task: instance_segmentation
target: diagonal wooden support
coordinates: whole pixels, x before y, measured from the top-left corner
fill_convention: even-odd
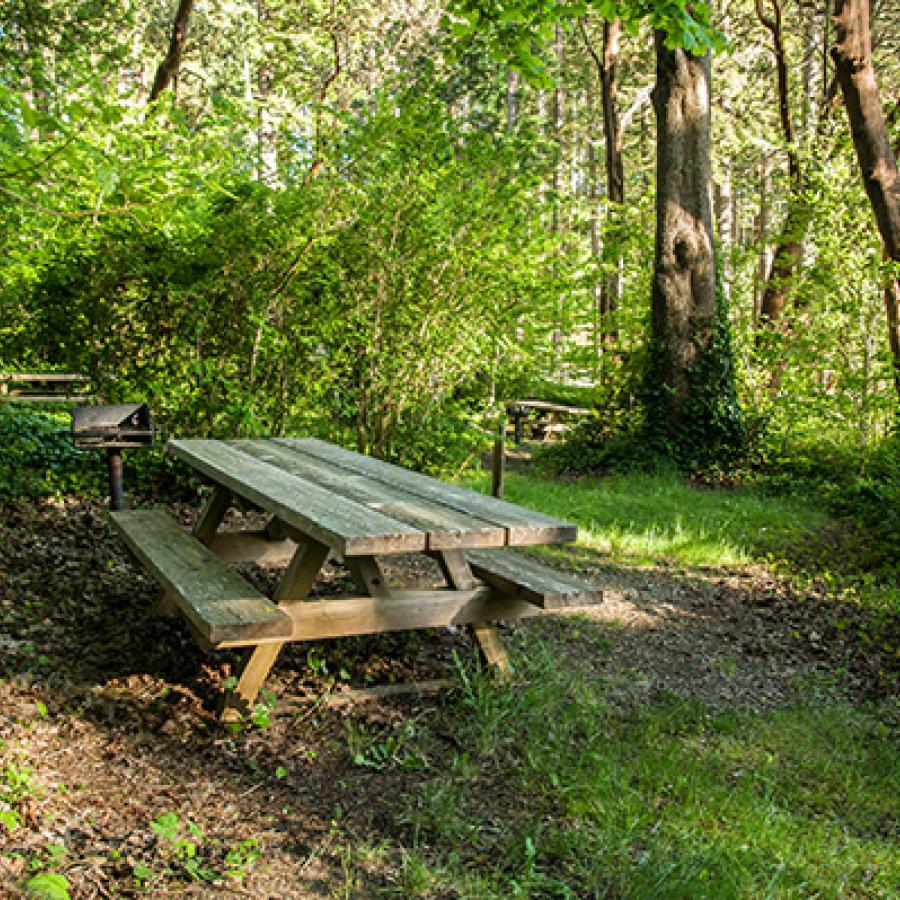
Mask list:
[[[221,717],[223,721],[235,721],[250,712],[259,690],[271,670],[285,642],[258,645],[245,652],[238,672],[237,683],[224,697]],[[299,545],[272,598],[276,604],[285,606],[305,601],[329,553],[329,548],[323,544],[309,539]]]
[[[470,626],[483,661],[495,671],[502,678],[507,677],[510,669],[508,656],[496,627],[489,623],[480,623]],[[469,590],[475,587],[478,583],[466,559],[464,551],[459,550],[438,551],[434,555],[449,585],[458,590]]]

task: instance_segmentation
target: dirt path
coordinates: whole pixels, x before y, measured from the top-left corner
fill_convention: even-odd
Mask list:
[[[454,654],[467,659],[473,652],[465,631],[362,638],[316,645],[293,645],[283,654],[270,687],[280,698],[269,728],[228,735],[214,720],[215,700],[236,659],[228,653],[202,655],[177,623],[152,619],[147,610],[155,586],[134,567],[107,529],[104,509],[89,504],[19,504],[3,510],[0,534],[0,799],[17,817],[0,856],[0,891],[16,897],[25,878],[48,869],[64,872],[74,897],[236,895],[262,897],[370,896],[392,885],[398,866],[390,851],[361,852],[403,832],[394,815],[403,795],[415,794],[421,775],[355,766],[348,745],[358,730],[411,721],[427,725],[440,740],[454,741],[441,730],[442,695],[397,699],[361,706],[329,704],[328,697],[346,687],[449,677],[454,671]],[[814,696],[854,699],[885,693],[885,658],[859,638],[857,610],[810,594],[800,598],[762,571],[732,574],[612,568],[601,557],[579,549],[571,564],[597,580],[607,592],[604,605],[574,623],[546,619],[517,627],[565,631],[569,652],[591,660],[599,685],[616,703],[632,704],[673,695],[695,698],[714,707],[767,708]],[[392,570],[396,580],[438,577],[428,561]],[[321,591],[338,591],[345,573],[331,566]],[[252,569],[248,574],[260,584],[271,584],[275,573]],[[175,509],[186,523],[191,511]]]

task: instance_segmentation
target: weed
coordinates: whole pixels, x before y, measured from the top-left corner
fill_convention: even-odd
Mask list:
[[[347,726],[347,745],[352,760],[355,765],[379,770],[394,766],[406,771],[422,771],[428,768],[428,761],[420,747],[415,744],[419,734],[414,723],[408,720],[398,732],[391,729],[371,731],[362,724],[351,720]]]
[[[226,875],[241,882],[260,857],[259,841],[255,839],[246,839],[236,847],[230,849],[225,856]]]

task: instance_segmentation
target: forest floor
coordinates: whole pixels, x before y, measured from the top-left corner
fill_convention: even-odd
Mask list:
[[[177,621],[153,619],[148,611],[157,591],[108,532],[103,506],[74,500],[23,502],[7,506],[0,521],[0,795],[0,893],[14,897],[66,889],[75,897],[222,895],[265,897],[475,896],[478,892],[411,871],[411,861],[463,856],[471,838],[421,834],[412,811],[466,752],[452,725],[460,702],[459,691],[363,701],[347,696],[348,689],[445,677],[465,685],[474,651],[466,630],[380,636],[289,647],[280,658],[256,724],[234,734],[215,721],[216,699],[237,658],[228,652],[202,654]],[[687,699],[713,715],[743,710],[760,715],[800,703],[874,705],[896,738],[897,651],[872,635],[860,608],[808,588],[801,592],[760,565],[723,569],[611,565],[603,553],[579,547],[558,562],[586,574],[605,590],[605,602],[585,616],[538,620],[503,629],[508,642],[520,647],[523,635],[552,648],[558,668],[582,666],[591,685],[614,711],[627,711]],[[519,799],[499,769],[479,773],[479,837],[519,822]],[[440,577],[424,560],[386,568],[397,582]],[[532,843],[530,878],[519,896],[601,896],[606,890],[555,893],[535,882]],[[337,590],[345,574],[331,563],[319,591]],[[896,837],[897,823],[889,808],[878,839]],[[275,572],[248,567],[249,578],[271,585]],[[483,895],[509,894],[497,881]],[[178,506],[174,511],[188,524],[192,511]]]

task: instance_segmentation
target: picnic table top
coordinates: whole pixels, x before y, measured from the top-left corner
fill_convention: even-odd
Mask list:
[[[345,556],[355,556],[557,543],[576,539],[576,527],[550,516],[311,438],[276,438],[260,440],[235,440],[179,439],[169,441],[168,451],[222,487],[247,500],[296,529]]]

